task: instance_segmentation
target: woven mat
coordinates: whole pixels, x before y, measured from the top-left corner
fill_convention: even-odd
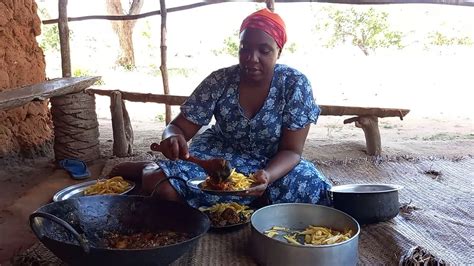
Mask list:
[[[474,158],[470,156],[450,159],[436,158],[390,158],[379,160],[361,160],[320,163],[320,168],[335,184],[366,183],[391,183],[405,186],[400,192],[400,201],[406,208],[396,217],[390,221],[371,225],[363,227],[360,239],[360,253],[359,262],[363,264],[392,264],[397,263],[399,259],[411,246],[418,245],[424,247],[432,254],[451,264],[460,265],[474,264],[474,238],[473,199],[472,195],[474,175]]]
[[[400,190],[400,201],[405,208],[399,215],[390,221],[362,227],[359,245],[359,264],[398,264],[400,257],[413,246],[422,246],[435,256],[451,264],[460,265],[474,264],[474,228],[472,192],[474,176],[474,158],[468,157],[450,159],[442,158],[401,158],[366,159],[343,161],[316,162],[324,173],[335,184],[366,183],[390,183],[403,185],[404,189]],[[224,233],[209,233],[203,237],[195,247],[172,265],[255,265],[247,250],[250,231],[247,227],[236,231]],[[37,262],[40,265],[59,265],[60,261],[39,243],[14,258]],[[118,162],[111,160],[103,170],[107,171]]]
[[[250,227],[246,226],[225,232],[215,232],[211,231],[201,238],[197,244],[180,258],[172,264],[173,266],[202,265],[255,265],[253,260],[248,254],[250,253],[245,249],[249,246],[248,241],[250,237]],[[45,246],[38,242],[21,254],[14,257],[12,264],[20,266],[27,265],[67,265],[52,254]]]

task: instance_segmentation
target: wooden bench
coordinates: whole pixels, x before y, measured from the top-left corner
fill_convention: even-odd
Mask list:
[[[57,161],[65,158],[78,158],[88,162],[100,158],[98,135],[98,123],[95,111],[95,99],[93,95],[84,93],[84,90],[94,84],[101,77],[72,77],[70,78],[60,78],[46,81],[42,83],[31,85],[0,92],[0,112],[24,105],[32,101],[44,100],[51,99],[51,113],[54,126],[54,147],[55,157]]]
[[[126,156],[131,146],[131,141],[133,141],[133,132],[125,105],[124,100],[135,102],[151,102],[169,105],[181,105],[188,98],[187,96],[167,95],[144,93],[127,92],[116,90],[109,90],[90,88],[85,92],[111,97],[111,102],[112,122],[114,133],[114,154],[118,156]],[[409,113],[409,109],[385,108],[357,107],[346,106],[320,105],[322,116],[354,116],[344,120],[344,124],[346,124],[354,122],[357,127],[362,128],[365,136],[368,155],[380,155],[382,151],[380,133],[378,125],[378,119],[386,117],[398,117],[402,120]]]

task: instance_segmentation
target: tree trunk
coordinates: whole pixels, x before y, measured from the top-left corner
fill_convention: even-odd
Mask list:
[[[133,43],[133,39],[132,38],[134,25],[135,27],[136,20],[130,20],[126,21],[113,21],[112,26],[119,39],[119,43],[121,51],[121,53],[117,61],[118,64],[122,66],[127,68],[131,68],[135,67],[135,63]],[[139,13],[143,5],[143,0],[133,0],[130,6],[128,13],[124,13],[121,2],[120,0],[107,0],[106,3],[107,8],[107,12],[111,15],[135,15]]]
[[[120,23],[122,24],[118,26],[119,30],[116,30],[117,35],[118,35],[121,52],[121,54],[116,62],[120,65],[128,68],[130,67],[134,67],[135,65],[134,51],[132,37],[133,31],[133,27],[129,21]]]

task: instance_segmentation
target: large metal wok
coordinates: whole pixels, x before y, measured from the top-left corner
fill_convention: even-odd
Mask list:
[[[104,195],[75,198],[48,204],[40,208],[30,215],[30,226],[41,242],[57,256],[65,262],[72,265],[167,265],[181,256],[207,232],[210,226],[210,222],[207,216],[198,210],[189,206],[175,202],[157,200],[150,197],[131,196]],[[146,231],[156,232],[162,230],[169,230],[187,233],[191,236],[189,240],[172,245],[143,249],[110,249],[105,247],[104,232],[112,232],[125,234],[136,233]]]

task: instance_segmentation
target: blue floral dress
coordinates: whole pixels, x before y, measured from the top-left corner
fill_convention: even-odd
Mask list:
[[[187,120],[199,125],[208,125],[215,116],[215,125],[193,138],[190,144],[190,153],[196,157],[205,159],[214,158],[223,158],[229,161],[233,168],[246,175],[251,174],[264,167],[277,151],[282,129],[297,130],[317,121],[320,110],[314,100],[310,83],[306,76],[296,70],[285,65],[277,64],[274,69],[274,73],[269,93],[261,109],[250,119],[246,117],[239,103],[239,95],[240,69],[237,65],[215,71],[204,80],[181,107],[181,112]],[[271,203],[300,202],[318,204],[327,204],[326,191],[331,187],[326,179],[311,162],[301,158],[299,163],[285,176],[270,184],[265,193]],[[217,202],[237,201],[243,204],[249,204],[255,197],[219,196],[207,194],[195,189],[189,188],[178,180],[170,179],[171,184],[190,205],[195,207],[204,206],[209,206]],[[207,176],[202,168],[195,164],[180,160],[175,161],[165,160],[157,160],[158,164],[167,176],[178,176],[186,180],[199,177],[203,179]]]

